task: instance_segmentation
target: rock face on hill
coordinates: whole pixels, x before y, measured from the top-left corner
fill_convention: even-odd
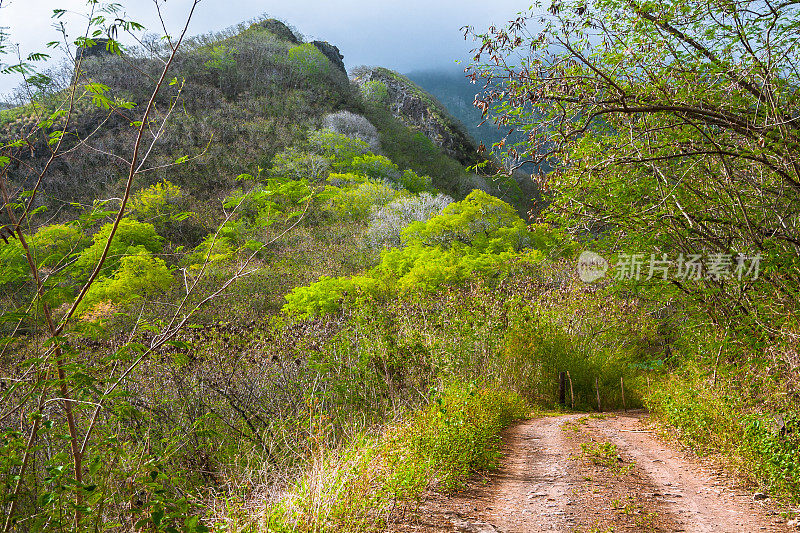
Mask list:
[[[266,19],[253,25],[263,28],[278,38],[296,45],[300,43],[300,41],[292,30],[284,23],[276,19]]]
[[[267,19],[253,25],[266,30],[275,36],[279,39],[296,45],[301,44],[300,40],[292,29],[284,23],[276,19]],[[322,52],[337,68],[346,73],[346,68],[343,61],[344,57],[340,52],[339,48],[325,41],[314,41],[310,43]]]
[[[346,73],[345,65],[343,61],[344,57],[340,52],[339,48],[325,41],[313,41],[312,44],[322,52],[337,68]]]
[[[372,94],[408,127],[425,135],[448,155],[467,166],[483,160],[477,153],[478,148],[461,123],[452,117],[441,103],[406,77],[385,68],[364,68],[354,71],[353,81],[367,94]]]

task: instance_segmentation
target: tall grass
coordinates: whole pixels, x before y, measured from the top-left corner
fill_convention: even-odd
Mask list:
[[[500,457],[498,432],[515,420],[530,415],[530,408],[520,396],[510,391],[490,386],[479,386],[474,383],[455,382],[446,386],[428,406],[387,427],[379,436],[363,437],[337,451],[314,445],[307,473],[285,494],[268,506],[261,528],[273,531],[366,531],[384,527],[395,512],[428,489],[454,490],[463,485],[475,471],[495,468]]]

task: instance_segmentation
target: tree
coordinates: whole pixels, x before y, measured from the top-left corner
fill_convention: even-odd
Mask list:
[[[32,117],[15,130],[15,137],[0,139],[0,192],[4,221],[0,251],[0,287],[5,291],[0,319],[0,361],[12,374],[0,376],[0,531],[81,531],[109,527],[185,531],[207,531],[193,512],[193,504],[176,490],[168,490],[173,481],[151,460],[124,465],[129,443],[108,421],[123,425],[132,419],[125,389],[136,368],[167,345],[181,345],[175,338],[195,312],[252,270],[250,264],[259,252],[285,235],[294,225],[278,231],[266,242],[249,241],[240,251],[239,263],[212,286],[203,283],[214,244],[248,198],[246,193],[228,209],[220,228],[211,234],[208,253],[200,260],[191,282],[184,276],[181,296],[169,306],[174,311],[150,322],[133,317],[118,346],[94,350],[86,347],[94,336],[104,333],[102,321],[93,320],[117,309],[108,303],[124,306],[141,300],[142,311],[150,298],[175,284],[174,271],[161,256],[161,239],[153,225],[128,218],[132,207],[142,217],[154,206],[153,195],[132,194],[163,134],[174,109],[180,105],[183,82],[172,70],[199,0],[191,1],[185,23],[176,35],[163,35],[161,52],[145,59],[127,51],[118,38],[125,33],[142,44],[144,27],[126,18],[121,5],[88,1],[86,31],[72,41],[61,24],[61,39],[47,45],[65,54],[70,74],[66,86],[59,86],[36,66],[49,55],[33,54],[4,68],[3,74],[16,74],[24,80],[19,94],[27,95],[27,103],[18,109]],[[124,170],[124,187],[118,199],[97,199],[90,207],[57,196],[48,180],[61,161],[80,150],[108,158]],[[84,65],[99,47],[102,53],[126,64],[125,72],[148,90],[144,100],[129,99],[89,75]],[[74,210],[75,217],[57,225],[49,223],[44,197]],[[125,140],[110,151],[99,134],[113,125]],[[116,496],[128,489],[144,502],[128,506]],[[92,181],[89,171],[71,177],[76,181]],[[159,168],[182,164],[196,156],[186,156]],[[162,205],[156,215],[180,216]],[[42,85],[54,88],[45,96],[35,88]],[[58,22],[66,10],[55,9],[52,17]],[[157,64],[155,74],[138,67]],[[292,219],[302,219],[303,207]],[[0,53],[5,42],[0,31]],[[153,2],[160,18],[160,3]]]
[[[765,331],[790,337],[795,326],[789,317],[797,301],[800,272],[800,63],[800,3],[745,0],[589,0],[554,1],[545,14],[522,14],[505,28],[493,28],[481,35],[469,75],[486,83],[475,104],[503,127],[524,132],[525,142],[501,148],[517,162],[549,163],[556,169],[539,179],[552,196],[550,219],[588,237],[614,235],[617,250],[633,249],[662,256],[702,254],[706,273],[711,265],[707,258],[723,254],[736,260],[761,255],[761,275],[757,280],[705,275],[697,281],[670,280],[675,288],[697,300],[717,320],[737,321],[744,317]]]

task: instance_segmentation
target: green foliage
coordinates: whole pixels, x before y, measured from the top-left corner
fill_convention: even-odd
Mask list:
[[[384,154],[402,169],[411,169],[420,175],[431,176],[434,187],[455,197],[462,198],[472,191],[472,187],[463,165],[445,154],[427,137],[421,133],[409,130],[400,120],[395,118],[385,109],[375,105],[366,105],[365,114],[369,121],[377,127],[380,135],[380,144]]]
[[[500,431],[515,420],[529,415],[530,408],[521,397],[510,391],[490,386],[480,386],[473,383],[453,382],[442,390],[429,406],[414,414],[397,427],[386,431],[378,438],[356,438],[353,444],[335,452],[312,448],[313,460],[316,467],[305,475],[284,498],[268,505],[266,522],[273,531],[314,531],[373,530],[385,527],[385,515],[399,501],[407,501],[418,496],[429,487],[452,492],[465,485],[472,473],[496,469],[500,458]]]
[[[349,168],[353,161],[360,156],[365,156],[370,153],[369,145],[364,141],[360,139],[351,137],[326,129],[322,129],[309,133],[308,142],[313,152],[325,157],[330,158],[335,161],[337,170]]]
[[[66,266],[67,259],[78,252],[87,241],[80,229],[74,225],[58,224],[41,227],[28,241],[33,257],[38,269],[51,271]],[[0,243],[0,286],[17,284],[28,277],[29,269],[22,245],[18,239],[13,239],[6,243]]]
[[[206,268],[214,269],[219,266],[223,266],[235,258],[240,246],[242,235],[242,224],[233,222],[224,224],[217,232],[207,235],[199,245],[183,260],[190,270],[197,273]]]
[[[180,205],[185,195],[181,188],[166,180],[141,190],[133,195],[129,203],[131,213],[133,217],[142,222],[153,224],[159,233],[163,233],[167,228],[196,215],[192,213],[182,212]]]
[[[163,238],[159,236],[152,224],[140,222],[130,218],[122,218],[120,222],[101,271],[101,275],[108,276],[119,267],[123,258],[130,255],[138,255],[142,252],[156,253],[161,250]],[[100,228],[92,237],[93,242],[89,247],[82,251],[75,262],[75,268],[81,275],[88,276],[101,257],[111,232],[114,223],[108,223]]]
[[[489,61],[474,67],[479,77],[510,80],[479,95],[480,107],[493,110],[497,124],[522,132],[524,142],[505,148],[507,158],[556,165],[547,182],[554,194],[549,219],[575,233],[591,236],[606,233],[616,249],[687,257],[694,254],[762,255],[763,270],[758,280],[730,276],[722,283],[713,275],[678,282],[682,294],[733,329],[761,315],[751,326],[756,336],[776,334],[790,340],[800,277],[800,261],[796,252],[800,226],[776,223],[775,214],[795,220],[800,214],[800,167],[796,162],[797,133],[783,129],[781,117],[798,116],[800,80],[792,72],[800,63],[800,53],[795,45],[800,8],[789,3],[776,10],[753,0],[723,6],[698,0],[633,4],[620,0],[576,1],[565,2],[535,25],[543,32],[529,35],[524,22],[487,36],[477,57]],[[498,67],[496,54],[515,58],[519,49],[532,56],[523,69],[512,62]],[[649,298],[661,298],[668,289],[661,283],[649,284]],[[782,58],[777,62],[762,61],[761,54]],[[705,271],[711,260],[703,258]]]
[[[363,175],[375,180],[382,180],[391,182],[395,182],[399,181],[401,175],[398,166],[386,157],[372,154],[355,157],[349,165],[349,170],[356,173]]]
[[[381,181],[363,180],[362,182],[340,188],[332,186],[326,188],[324,197],[328,199],[325,205],[324,209],[336,217],[354,220],[365,220],[374,208],[383,206],[397,198],[400,192]]]
[[[341,307],[343,298],[356,302],[368,295],[372,295],[380,290],[381,284],[379,280],[368,276],[354,276],[346,278],[332,278],[323,276],[319,281],[309,286],[296,288],[286,295],[286,304],[285,309],[289,310],[299,318],[309,318],[338,311]]]
[[[389,484],[394,494],[407,497],[416,495],[432,485],[447,491],[453,491],[464,485],[473,472],[494,470],[498,467],[501,456],[500,447],[500,431],[516,420],[530,415],[530,408],[520,396],[509,391],[493,387],[481,387],[474,384],[455,383],[450,385],[426,408],[416,415],[408,427],[398,435],[397,452],[391,456],[390,463],[393,469]]]
[[[208,52],[209,58],[204,64],[206,68],[219,71],[223,74],[236,67],[236,58],[237,50],[222,44],[212,46]]]
[[[780,416],[780,425],[774,417],[759,415],[750,415],[743,420],[745,438],[741,441],[738,452],[746,459],[754,459],[758,478],[766,481],[767,485],[777,494],[787,494],[793,497],[800,493],[800,459],[797,454],[800,446],[800,415],[796,413],[785,413]]]
[[[290,48],[288,52],[288,59],[294,68],[310,83],[318,83],[320,79],[324,79],[329,76],[334,68],[328,59],[317,47],[310,43],[306,43]]]
[[[773,412],[764,408],[765,398],[756,405],[741,392],[741,377],[721,370],[716,389],[710,387],[706,377],[698,374],[696,368],[687,367],[677,375],[664,377],[646,401],[654,417],[674,428],[682,441],[700,454],[722,454],[741,475],[760,485],[773,496],[796,502],[800,493],[800,459],[797,454],[800,436],[797,410]]]
[[[270,171],[273,175],[297,179],[304,179],[319,180],[326,174],[332,165],[332,158],[320,154],[303,151],[291,146],[274,157]]]
[[[144,250],[139,250],[134,253],[130,253],[122,257],[120,266],[113,276],[100,279],[92,285],[78,307],[77,312],[84,320],[91,321],[94,317],[89,316],[99,311],[97,307],[110,304],[114,306],[128,304],[136,299],[162,291],[166,291],[173,282],[173,276],[162,259],[153,257],[150,253]],[[107,315],[109,310],[103,310],[98,317]]]
[[[501,252],[510,250],[517,251],[528,245],[527,226],[510,205],[482,191],[475,190],[461,202],[452,203],[445,208],[440,215],[428,221],[411,224],[403,233],[403,239],[408,244],[418,243],[424,246],[440,246],[447,248],[459,245],[468,245],[481,251]]]
[[[301,206],[312,199],[314,192],[307,178],[295,180],[284,178],[272,178],[267,180],[265,184],[256,186],[248,192],[234,191],[229,197],[224,200],[223,205],[226,209],[236,210],[239,219],[247,220],[250,229],[264,228],[278,221],[297,216]]]
[[[399,179],[399,185],[413,194],[419,194],[425,192],[433,192],[432,179],[430,176],[421,176],[412,170],[410,169],[405,169]]]
[[[366,275],[377,281],[374,285],[361,285],[366,291],[378,286],[397,291],[432,291],[446,284],[461,284],[476,275],[491,277],[502,276],[520,264],[535,264],[542,261],[547,253],[560,254],[566,246],[564,238],[542,226],[537,226],[531,240],[525,224],[508,204],[480,191],[474,191],[464,201],[448,205],[441,214],[423,222],[412,223],[402,233],[403,248],[383,250],[380,264]],[[344,291],[334,282],[327,280],[306,288],[297,288],[288,295],[284,312],[304,316],[312,316],[321,310],[328,312],[334,310],[331,304],[340,305]],[[534,242],[543,248],[523,250]],[[324,305],[313,303],[318,298]]]
[[[270,178],[263,183],[256,183],[252,175],[241,175],[240,179],[247,181],[252,188],[246,192],[240,189],[232,192],[223,202],[223,207],[230,212],[229,218],[216,230],[208,235],[182,261],[195,275],[208,267],[221,275],[226,273],[223,267],[242,253],[249,255],[262,249],[272,227],[285,225],[297,220],[315,197],[315,193],[308,179]]]
[[[388,88],[385,83],[379,80],[372,80],[361,85],[360,89],[363,96],[367,101],[381,105],[385,104],[389,97]]]

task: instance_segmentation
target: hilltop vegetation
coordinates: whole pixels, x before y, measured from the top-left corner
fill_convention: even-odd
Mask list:
[[[538,404],[554,404],[558,372],[570,367],[576,408],[591,406],[600,386],[605,408],[620,404],[619,378],[634,386],[651,356],[647,347],[657,336],[646,317],[631,326],[623,318],[627,303],[610,292],[589,297],[570,272],[575,243],[555,227],[528,224],[519,215],[525,204],[513,206],[488,192],[500,190],[463,166],[478,161],[470,140],[434,100],[399,75],[381,71],[413,93],[424,116],[413,122],[370,92],[375,86],[349,83],[333,45],[306,42],[286,25],[268,18],[217,34],[176,42],[144,40],[144,49],[115,52],[115,41],[79,41],[77,72],[64,87],[43,77],[32,101],[2,113],[2,180],[7,221],[0,246],[0,298],[3,304],[0,373],[3,377],[1,420],[0,498],[6,530],[43,531],[95,529],[173,531],[374,528],[385,524],[426,489],[456,490],[475,470],[497,465],[499,429]],[[631,331],[621,342],[597,331],[600,317]],[[435,111],[434,136],[423,117]],[[446,143],[441,132],[458,136],[460,144]],[[642,401],[633,391],[629,405]]]
[[[92,39],[79,39],[63,50],[73,56],[60,79],[35,70],[36,57],[10,69],[26,73],[29,99],[0,113],[0,190],[4,203],[0,236],[0,504],[3,531],[327,531],[380,529],[404,514],[426,490],[457,491],[475,471],[497,466],[500,429],[537,409],[559,408],[559,378],[569,371],[569,406],[583,410],[647,406],[695,449],[726,453],[754,481],[790,500],[798,494],[795,294],[797,290],[795,81],[785,69],[747,63],[776,83],[770,106],[755,93],[767,89],[730,74],[743,56],[729,26],[714,29],[703,7],[678,3],[631,13],[628,4],[555,5],[542,38],[549,44],[576,39],[596,64],[553,58],[544,42],[523,40],[525,18],[480,37],[484,52],[500,57],[529,45],[541,70],[521,69],[496,61],[475,70],[488,84],[479,105],[519,132],[502,156],[506,162],[529,160],[547,170],[549,208],[535,225],[524,218],[535,192],[504,176],[495,181],[465,168],[479,162],[473,141],[436,100],[408,79],[385,69],[361,69],[348,81],[339,52],[331,43],[310,42],[279,20],[263,19],[199,38],[148,39],[113,6],[90,21]],[[760,276],[703,276],[681,280],[635,276],[631,255],[681,254],[762,257]],[[630,272],[587,283],[575,270],[580,252],[597,250]],[[727,43],[686,55],[672,41],[688,34],[664,29],[680,22],[685,33],[703,27]],[[794,62],[789,36],[798,23],[774,14],[784,58]],[[629,46],[625,55],[610,43],[581,38],[602,27]],[[136,33],[143,46],[122,51],[113,36],[120,30]],[[687,70],[665,68],[661,54],[674,53]],[[726,84],[698,83],[698,72],[712,73]],[[649,72],[659,83],[653,88],[640,77]]]

